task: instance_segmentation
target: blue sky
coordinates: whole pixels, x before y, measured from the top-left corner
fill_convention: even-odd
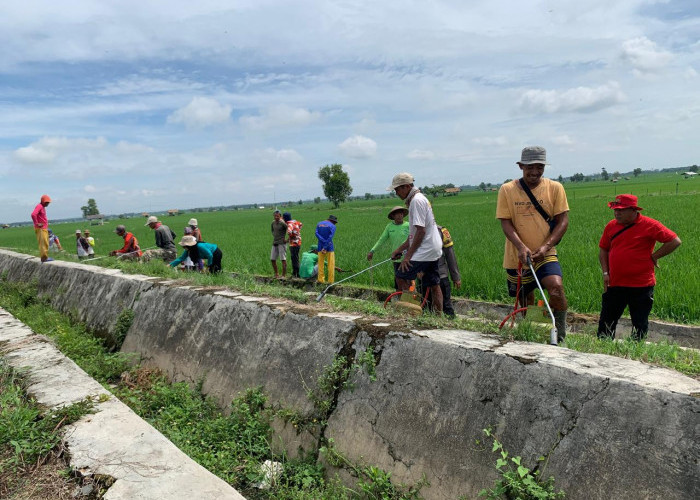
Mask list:
[[[348,171],[355,194],[382,192],[396,172],[411,171],[419,184],[498,182],[516,176],[520,149],[534,143],[548,148],[549,177],[593,172],[682,166],[700,163],[697,132],[700,122],[700,4],[690,0],[432,1],[206,1],[34,1],[1,3],[0,13],[0,223],[26,220],[43,192],[55,200],[48,211],[51,218],[75,217],[88,198],[95,198],[103,214],[303,199],[323,195],[316,171],[325,164],[342,163]]]

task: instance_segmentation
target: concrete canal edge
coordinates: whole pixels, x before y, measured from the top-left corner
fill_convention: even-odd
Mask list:
[[[37,280],[40,292],[49,295],[55,307],[71,312],[90,327],[110,335],[123,308],[132,309],[134,318],[121,350],[140,354],[144,364],[161,368],[176,380],[203,381],[203,390],[227,406],[238,393],[250,387],[263,386],[272,403],[305,415],[313,410],[306,391],[314,388],[320,374],[338,355],[356,357],[369,345],[374,346],[377,380],[372,382],[364,372],[352,374],[352,389],[339,391],[324,433],[348,459],[373,464],[392,473],[392,480],[414,484],[424,476],[431,484],[420,492],[425,499],[453,499],[463,495],[473,497],[496,478],[493,454],[474,444],[490,426],[506,448],[532,466],[540,455],[549,455],[545,476],[553,475],[570,499],[646,498],[691,499],[700,493],[699,459],[700,455],[700,382],[677,373],[638,362],[601,355],[590,355],[544,345],[503,341],[498,337],[457,330],[404,331],[394,325],[352,315],[319,314],[315,307],[217,289],[200,289],[75,263],[39,264],[38,259],[0,250],[0,271],[13,281]],[[278,445],[291,452],[317,444],[315,440],[281,424]]]

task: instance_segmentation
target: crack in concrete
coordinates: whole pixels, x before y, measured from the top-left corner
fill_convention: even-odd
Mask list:
[[[577,428],[578,421],[586,405],[596,398],[601,394],[608,389],[610,382],[610,378],[605,378],[602,382],[600,388],[594,388],[588,391],[576,410],[572,412],[566,406],[563,401],[559,404],[572,416],[565,428],[559,431],[557,438],[547,454],[545,455],[546,459],[544,462],[546,464],[550,457],[566,437]],[[533,469],[533,473],[538,470],[541,463],[540,461]]]

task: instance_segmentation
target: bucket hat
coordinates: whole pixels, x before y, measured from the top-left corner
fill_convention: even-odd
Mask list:
[[[196,218],[192,218],[188,221],[188,225],[193,226],[198,226],[198,222]]]
[[[318,251],[318,246],[315,244],[310,246],[310,252],[314,252]]]
[[[391,185],[385,190],[389,191],[393,191],[397,187],[404,185],[414,184],[414,178],[412,174],[405,172],[397,174],[393,177]]]
[[[190,235],[187,235],[183,236],[179,243],[180,246],[187,247],[193,246],[197,244],[197,240],[194,236]]]
[[[328,219],[326,220],[333,222],[331,223],[337,224],[338,220],[336,216],[334,215],[329,215]]]
[[[388,214],[388,218],[392,220],[393,220],[393,214],[397,211],[402,211],[405,217],[408,213],[408,209],[406,207],[398,206],[394,206]]]
[[[120,234],[126,232],[126,229],[124,225],[119,225],[115,228],[114,232],[118,234]]]
[[[83,234],[80,232],[82,231],[78,229],[78,230],[75,231],[75,234]]]
[[[515,162],[521,165],[542,164],[547,165],[546,156],[546,148],[539,146],[528,146],[523,149],[521,153],[521,161]]]
[[[146,227],[152,223],[156,223],[158,222],[158,218],[155,216],[152,216],[148,217],[147,221],[145,224]]]
[[[621,194],[616,196],[615,200],[608,203],[609,208],[614,209],[620,209],[631,208],[639,211],[643,210],[641,207],[637,206],[638,200],[637,196],[629,194]]]

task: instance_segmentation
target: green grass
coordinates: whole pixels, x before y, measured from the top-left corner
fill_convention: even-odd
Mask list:
[[[58,448],[61,439],[60,434],[62,428],[76,421],[92,409],[92,401],[86,400],[51,411],[46,411],[32,398],[26,395],[24,378],[19,375],[0,357],[0,497],[9,498],[25,488],[25,477],[29,476],[46,461],[51,453]]]
[[[563,269],[565,287],[571,309],[578,312],[599,313],[602,287],[597,244],[604,226],[613,216],[605,203],[619,193],[628,192],[638,195],[645,214],[657,219],[678,233],[683,242],[681,248],[661,261],[652,315],[658,318],[683,323],[700,323],[700,301],[693,299],[700,296],[700,276],[695,248],[700,242],[700,227],[689,214],[700,213],[699,179],[683,179],[679,174],[644,174],[615,184],[600,181],[565,184],[570,206],[570,228],[558,248]],[[495,216],[496,192],[472,191],[453,197],[440,197],[431,199],[438,222],[449,228],[455,241],[455,248],[462,275],[463,289],[453,291],[456,297],[465,296],[479,300],[509,302],[502,265],[504,237]],[[239,210],[235,211],[186,214],[164,219],[180,236],[189,218],[196,215],[205,239],[222,247],[224,271],[272,275],[269,259],[271,210]],[[373,200],[358,200],[346,203],[336,210],[329,204],[292,205],[287,208],[295,218],[303,222],[302,236],[304,249],[315,242],[314,231],[316,223],[334,212],[339,218],[336,239],[336,260],[339,267],[357,272],[367,267],[366,255],[387,222],[386,212],[399,201],[396,197]],[[122,240],[112,232],[117,223],[123,223],[137,236],[143,248],[153,246],[153,232],[144,226],[141,217],[90,228],[97,242],[96,251],[99,257],[121,246]],[[37,255],[35,238],[31,227],[0,230],[0,247],[9,247]],[[392,282],[392,267],[387,264],[353,279],[352,284],[389,288]],[[53,228],[69,251],[74,254],[75,229],[84,227],[79,224],[55,224]],[[171,276],[161,263],[151,263],[145,267],[148,274]],[[388,256],[390,249],[384,246],[375,254],[375,262]],[[105,258],[92,263],[106,265],[114,259]]]

